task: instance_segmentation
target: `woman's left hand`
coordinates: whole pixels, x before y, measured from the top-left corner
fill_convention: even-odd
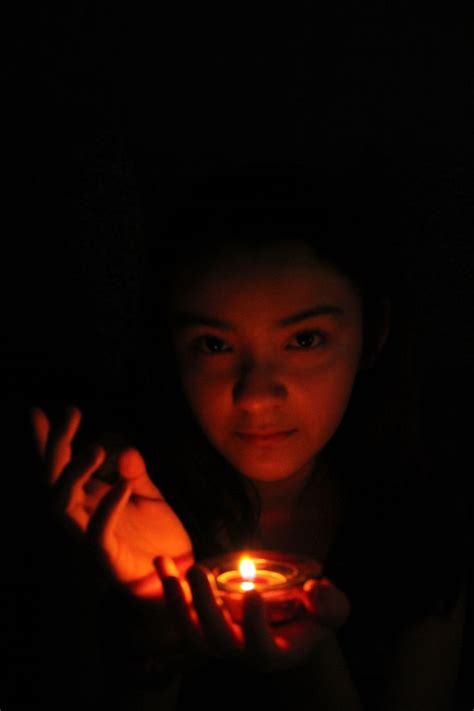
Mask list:
[[[167,606],[186,651],[192,657],[231,658],[238,660],[264,672],[288,669],[302,663],[316,647],[344,624],[350,613],[350,605],[346,595],[326,579],[310,580],[305,585],[303,599],[305,610],[293,620],[273,626],[268,623],[263,599],[257,591],[245,593],[242,625],[236,624],[221,601],[215,597],[208,570],[197,564],[188,569],[187,579],[181,578],[171,558],[156,558],[155,565],[163,584]]]

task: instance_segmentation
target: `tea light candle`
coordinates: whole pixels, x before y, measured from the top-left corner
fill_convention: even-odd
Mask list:
[[[269,621],[273,623],[286,621],[294,617],[302,608],[303,585],[308,579],[320,577],[321,567],[319,563],[309,558],[270,551],[250,551],[244,554],[235,553],[203,562],[213,574],[216,594],[220,597],[236,623],[242,621],[244,596],[247,591],[256,590],[262,595],[267,611]]]
[[[224,572],[218,575],[217,582],[219,587],[228,591],[249,591],[255,589],[261,591],[273,586],[285,584],[287,580],[286,576],[281,572],[259,568],[257,574],[257,569],[253,560],[247,557],[243,557],[240,562],[238,571],[232,570]],[[264,561],[258,561],[260,564]]]

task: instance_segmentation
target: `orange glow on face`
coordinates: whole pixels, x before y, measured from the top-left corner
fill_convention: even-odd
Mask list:
[[[312,474],[316,460],[339,426],[349,401],[359,366],[363,343],[363,302],[349,279],[317,258],[308,245],[295,239],[276,246],[254,251],[239,247],[216,255],[216,260],[188,275],[179,276],[184,281],[172,296],[172,335],[185,396],[198,423],[211,444],[240,473],[257,482],[274,482],[293,477],[291,486]],[[264,431],[289,435],[271,440],[254,434]]]

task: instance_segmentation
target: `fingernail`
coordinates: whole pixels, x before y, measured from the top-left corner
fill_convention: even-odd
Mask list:
[[[157,556],[153,561],[156,569],[161,578],[171,577],[178,578],[178,572],[174,563],[172,559],[168,556]]]

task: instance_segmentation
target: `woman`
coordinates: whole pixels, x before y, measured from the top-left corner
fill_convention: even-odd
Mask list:
[[[70,455],[82,414],[73,408],[61,426],[52,428],[44,411],[34,412],[36,437],[61,513],[99,551],[116,589],[102,609],[109,621],[104,643],[114,662],[109,668],[134,676],[130,693],[151,679],[160,702],[187,709],[201,697],[208,707],[221,702],[222,694],[231,687],[236,708],[252,693],[255,703],[279,703],[334,708],[451,708],[464,620],[466,562],[461,549],[451,577],[440,587],[431,547],[436,540],[439,499],[434,468],[421,442],[410,360],[404,337],[409,296],[397,282],[397,265],[377,231],[377,218],[358,202],[354,209],[337,194],[338,210],[331,209],[329,201],[314,192],[308,174],[296,168],[291,175],[248,170],[207,183],[202,194],[177,212],[151,266],[146,305],[151,318],[144,350],[153,367],[153,379],[138,397],[136,446],[118,451],[114,467],[104,474],[108,447],[98,446],[84,458]],[[308,591],[302,618],[276,628],[268,623],[260,595],[247,595],[243,626],[234,624],[215,599],[204,567],[195,564],[213,554],[251,546],[308,554],[322,563],[325,578]],[[131,616],[126,645],[122,617]]]

